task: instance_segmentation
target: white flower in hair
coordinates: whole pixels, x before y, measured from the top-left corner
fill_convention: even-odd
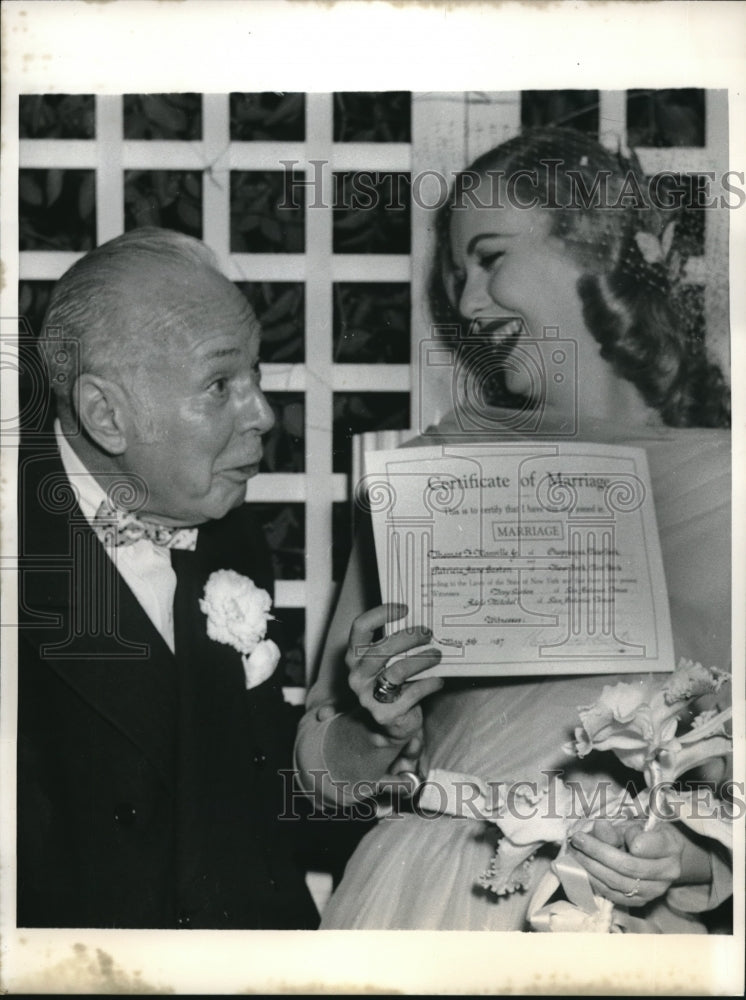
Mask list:
[[[242,655],[247,689],[253,688],[272,675],[279,661],[280,652],[276,644],[270,639],[265,638],[268,621],[274,619],[270,613],[272,602],[269,594],[254,584],[252,580],[232,570],[218,570],[209,576],[199,608],[207,615],[207,632],[210,639],[232,646]]]
[[[643,257],[648,264],[665,264],[672,248],[676,224],[674,219],[665,228],[660,238],[647,231],[638,231],[635,235],[635,241]]]

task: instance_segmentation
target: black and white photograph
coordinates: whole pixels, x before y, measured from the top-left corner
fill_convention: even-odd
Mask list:
[[[2,818],[0,852],[3,989],[12,993],[490,993],[628,995],[739,995],[744,977],[744,756],[743,409],[734,390],[743,377],[746,150],[743,143],[746,4],[386,4],[81,2],[3,3],[2,216]]]

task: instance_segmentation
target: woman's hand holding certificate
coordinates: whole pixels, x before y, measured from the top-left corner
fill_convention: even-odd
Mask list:
[[[372,641],[374,634],[388,624],[406,616],[407,607],[399,604],[383,604],[363,613],[353,621],[345,659],[349,670],[349,685],[375,725],[370,739],[377,745],[405,742],[419,735],[422,729],[422,700],[442,687],[442,678],[410,680],[414,675],[437,664],[441,656],[440,650],[425,645],[432,636],[428,629],[417,627],[393,632],[377,642]],[[390,692],[390,700],[381,700],[380,692]]]

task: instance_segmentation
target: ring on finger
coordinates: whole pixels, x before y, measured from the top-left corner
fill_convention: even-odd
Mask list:
[[[404,684],[396,684],[392,682],[385,677],[385,668],[380,671],[376,677],[373,692],[373,696],[378,702],[386,704],[396,701],[400,695]]]
[[[638,895],[641,882],[640,878],[636,878],[633,885],[632,889],[623,893],[624,896],[630,898],[634,897]]]

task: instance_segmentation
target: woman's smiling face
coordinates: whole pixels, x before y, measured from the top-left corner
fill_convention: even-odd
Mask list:
[[[481,204],[470,204],[451,212],[450,235],[451,256],[454,264],[453,287],[454,304],[463,318],[478,324],[479,333],[489,335],[498,344],[514,340],[542,338],[546,327],[556,328],[561,339],[591,339],[583,323],[581,303],[576,289],[581,270],[572,258],[561,239],[551,234],[551,211],[537,207],[525,209],[507,203],[503,191],[499,205],[489,203],[486,180],[474,190]],[[528,393],[531,389],[519,371],[506,371],[508,388],[515,393]]]
[[[557,307],[568,297],[577,298],[575,287],[582,271],[570,256],[562,240],[551,234],[551,210],[538,207],[522,208],[506,203],[503,198],[500,205],[470,204],[452,211],[450,228],[451,252],[455,268],[455,280],[460,290],[456,304],[461,315],[468,319],[521,317],[532,337],[541,337],[543,326],[558,326],[563,321]],[[558,302],[557,290],[563,294]],[[475,190],[478,198],[481,186]]]

